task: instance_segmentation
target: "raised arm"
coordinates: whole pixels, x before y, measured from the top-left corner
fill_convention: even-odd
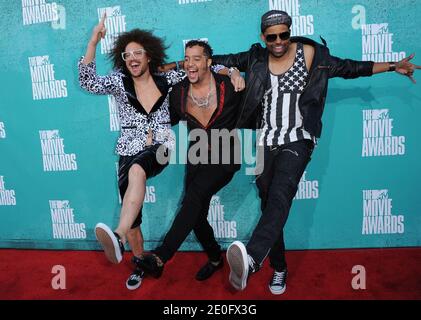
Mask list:
[[[96,51],[96,47],[100,40],[106,35],[105,22],[106,15],[105,12],[99,24],[94,27],[91,38],[90,38],[85,55],[78,62],[79,83],[82,88],[91,93],[103,95],[110,94],[115,94],[119,88],[119,82],[121,82],[121,78],[118,72],[111,73],[110,75],[104,76],[99,76],[96,71],[95,55]]]
[[[106,31],[105,25],[106,13],[104,13],[98,25],[95,26],[93,30],[92,35],[88,43],[86,52],[84,57],[82,61],[82,63],[86,64],[86,65],[95,60],[96,51],[96,47],[100,40],[105,37]]]

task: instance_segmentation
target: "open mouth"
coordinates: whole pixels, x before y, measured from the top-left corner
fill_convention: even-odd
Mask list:
[[[135,73],[139,71],[140,71],[140,67],[141,67],[140,63],[134,62],[133,61],[130,65],[130,69]]]
[[[188,77],[191,78],[195,78],[197,76],[198,72],[196,69],[188,69]]]

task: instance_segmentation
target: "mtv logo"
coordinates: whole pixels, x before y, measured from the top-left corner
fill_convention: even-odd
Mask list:
[[[380,24],[372,24],[371,27],[371,33],[372,35],[383,34],[388,33],[388,23],[384,23]]]
[[[183,45],[184,51],[185,53],[185,46],[189,41],[193,40],[197,40],[202,41],[208,43],[208,38],[198,38],[196,39],[189,39],[183,40]]]
[[[220,203],[220,197],[218,196],[213,196],[210,202],[210,206],[215,206],[220,205],[221,201]]]
[[[50,64],[49,60],[49,56],[47,55],[43,56],[41,56],[38,62],[38,65],[46,65]]]
[[[112,6],[114,7],[98,8],[97,13],[98,11],[98,19],[100,20],[105,12],[107,16],[107,18],[121,15],[121,10],[120,6]]]
[[[59,134],[59,130],[49,130],[45,131],[45,138],[48,139],[55,139],[60,138]]]
[[[384,190],[372,190],[372,198],[373,200],[388,199],[388,190],[386,189],[382,189]]]
[[[373,120],[388,119],[389,117],[389,109],[375,109],[373,110],[372,111],[372,118]]]
[[[58,200],[57,199],[56,204],[57,209],[68,209],[70,207],[68,199],[63,201]]]

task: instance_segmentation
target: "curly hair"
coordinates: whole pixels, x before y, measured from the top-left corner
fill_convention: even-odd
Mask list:
[[[167,57],[165,51],[168,47],[164,46],[164,40],[160,38],[153,35],[152,32],[147,30],[133,29],[133,30],[120,34],[117,38],[114,44],[114,48],[112,50],[109,54],[109,58],[113,63],[114,69],[121,69],[125,72],[128,72],[126,65],[121,56],[121,53],[125,51],[126,46],[131,42],[135,42],[143,46],[146,51],[148,56],[150,60],[149,66],[152,72],[158,72],[158,67],[164,64]]]

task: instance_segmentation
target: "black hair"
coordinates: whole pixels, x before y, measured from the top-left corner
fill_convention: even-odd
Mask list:
[[[199,46],[203,48],[204,54],[205,55],[206,55],[208,59],[212,59],[213,51],[213,50],[209,44],[205,41],[199,40],[191,40],[187,42],[185,46],[185,49],[190,48],[194,46]]]

